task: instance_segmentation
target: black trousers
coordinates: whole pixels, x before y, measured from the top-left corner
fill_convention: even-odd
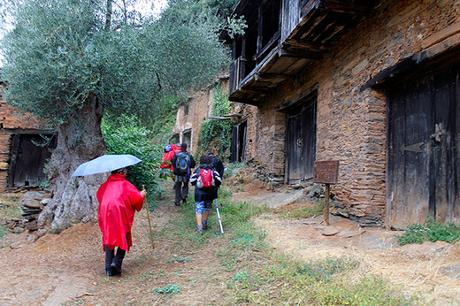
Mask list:
[[[186,200],[188,195],[189,189],[189,178],[185,176],[176,176],[175,185],[174,183],[175,197],[175,201],[176,205],[179,205],[182,201]]]
[[[106,247],[105,250],[105,267],[106,271],[110,270],[111,269],[111,265],[114,264],[116,268],[120,271],[121,271],[122,263],[126,253],[127,252],[119,248],[118,247],[115,253],[115,248],[110,250],[110,249]]]

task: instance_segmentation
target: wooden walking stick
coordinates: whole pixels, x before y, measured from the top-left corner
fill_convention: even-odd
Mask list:
[[[154,248],[153,235],[153,231],[150,218],[149,208],[149,204],[147,202],[146,209],[146,213],[148,222],[149,230],[149,239],[153,250],[155,247]],[[145,190],[145,185],[142,185],[143,190]]]

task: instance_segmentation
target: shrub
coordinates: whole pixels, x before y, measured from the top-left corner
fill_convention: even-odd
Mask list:
[[[443,241],[451,243],[455,242],[460,240],[460,230],[455,224],[451,223],[444,224],[437,222],[430,218],[425,224],[418,224],[410,225],[407,229],[404,234],[399,237],[399,241],[400,245],[412,244],[415,243],[420,244],[426,241]]]
[[[142,162],[135,166],[129,168],[128,175],[128,179],[141,190],[143,184],[149,192],[149,199],[152,199],[152,195],[159,194],[160,190],[158,183],[158,178],[159,166],[162,155],[162,151],[161,146],[152,144],[151,137],[152,132],[141,124],[134,116],[123,115],[122,117],[108,116],[104,117],[102,124],[102,130],[107,149],[107,153],[112,154],[130,154],[140,158]]]
[[[228,160],[230,155],[230,151],[232,128],[232,122],[229,120],[214,120],[208,119],[203,122],[201,127],[199,139],[199,146],[197,154],[199,155],[204,153],[211,148],[217,149],[217,154],[224,160]],[[230,113],[230,103],[222,90],[220,85],[215,88],[214,94],[213,115],[216,116],[223,116]]]

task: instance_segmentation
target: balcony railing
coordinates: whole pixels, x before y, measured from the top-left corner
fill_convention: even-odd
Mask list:
[[[231,73],[230,80],[230,92],[233,92],[237,90],[239,85],[241,81],[245,76],[246,70],[245,72],[246,64],[246,60],[242,57],[238,57],[231,65],[231,70],[230,68]]]

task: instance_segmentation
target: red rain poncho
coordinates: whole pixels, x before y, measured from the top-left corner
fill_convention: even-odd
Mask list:
[[[113,174],[102,184],[97,192],[97,198],[99,202],[98,219],[99,226],[102,233],[103,246],[111,249],[118,247],[123,250],[128,251],[132,243],[132,239],[131,232],[135,211],[139,211],[142,209],[144,198],[135,186],[129,182],[124,174]]]

